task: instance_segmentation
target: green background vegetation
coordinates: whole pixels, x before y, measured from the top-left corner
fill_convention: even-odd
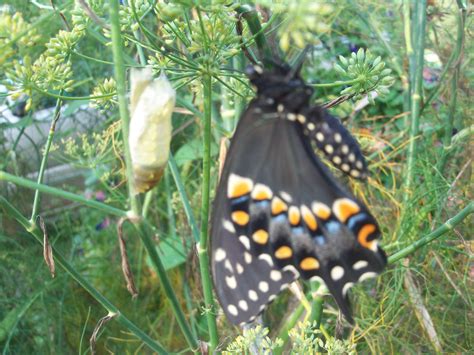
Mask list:
[[[308,353],[314,351],[334,353],[469,352],[473,349],[472,262],[472,205],[471,177],[472,105],[469,101],[472,79],[472,6],[461,0],[408,1],[258,1],[254,4],[225,1],[176,1],[130,0],[122,2],[102,0],[50,2],[9,0],[0,10],[0,71],[2,118],[9,108],[23,117],[16,122],[1,119],[0,126],[5,134],[0,137],[0,342],[4,354],[51,353],[90,353],[89,340],[98,322],[107,314],[114,316],[98,330],[96,349],[98,353],[190,352],[209,347],[241,353],[274,348],[276,352]],[[206,244],[210,207],[217,180],[220,139],[230,137],[246,104],[254,94],[243,72],[249,61],[271,52],[292,63],[306,45],[311,45],[301,75],[316,88],[313,103],[323,105],[341,97],[346,99],[331,109],[359,141],[367,157],[371,176],[367,183],[351,181],[339,175],[370,208],[383,230],[382,246],[391,258],[386,271],[377,279],[357,285],[350,291],[357,326],[352,328],[338,320],[337,308],[330,296],[309,298],[313,311],[305,317],[312,322],[295,325],[306,310],[288,291],[282,294],[264,314],[264,329],[243,332],[229,324],[212,299]],[[150,65],[156,74],[163,70],[177,90],[177,109],[173,117],[172,155],[161,183],[145,196],[129,196],[130,160],[126,140],[128,129],[127,97],[129,68]],[[132,300],[122,276],[117,230],[120,217],[143,216],[139,223],[123,223],[129,260],[140,295]],[[53,279],[43,258],[43,222],[56,259],[56,275]],[[48,180],[48,167],[68,166],[65,177]],[[376,91],[377,96],[361,109],[356,109],[359,100]],[[35,112],[52,107],[46,121],[35,119]],[[78,113],[90,113],[90,118],[78,120]],[[23,142],[30,142],[33,150],[22,150]],[[302,285],[309,295],[313,285]]]

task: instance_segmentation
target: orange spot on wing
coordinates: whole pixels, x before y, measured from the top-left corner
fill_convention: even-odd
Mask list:
[[[330,208],[326,205],[322,203],[318,202],[314,202],[312,205],[312,210],[315,215],[319,218],[325,220],[329,218],[331,214],[331,212]]]
[[[333,205],[333,210],[336,216],[340,221],[344,223],[353,215],[359,212],[360,208],[357,203],[353,201],[348,198],[342,198],[337,200],[336,200]]]
[[[279,259],[285,259],[290,258],[293,254],[292,250],[290,247],[286,246],[280,246],[275,252],[275,257]]]
[[[311,212],[308,207],[303,205],[301,208],[302,215],[303,219],[310,230],[315,231],[317,228],[317,222],[315,218]]]
[[[240,197],[246,194],[250,193],[253,187],[253,183],[251,179],[247,178],[244,178],[234,174],[233,174],[229,177],[228,184],[228,198],[235,198]]]
[[[366,248],[373,249],[376,242],[375,240],[369,241],[367,239],[369,236],[377,230],[376,226],[372,224],[366,224],[359,230],[358,235],[358,240],[361,245]]]
[[[289,209],[288,217],[291,225],[298,225],[301,219],[300,213],[298,208],[294,206],[291,206]]]
[[[259,201],[263,200],[267,200],[272,198],[273,194],[271,190],[268,186],[261,184],[257,184],[254,188],[252,192],[252,198],[255,200],[259,200]]]
[[[249,221],[249,214],[243,211],[236,211],[232,213],[231,217],[234,222],[239,225],[242,226],[246,225]]]
[[[301,269],[306,271],[318,269],[320,265],[318,260],[316,258],[312,257],[305,257],[300,263],[300,267]]]
[[[268,233],[264,230],[262,229],[260,229],[253,233],[252,238],[256,243],[263,245],[267,243],[269,237]]]
[[[273,216],[288,210],[288,207],[284,201],[277,197],[275,197],[272,201],[271,208]]]

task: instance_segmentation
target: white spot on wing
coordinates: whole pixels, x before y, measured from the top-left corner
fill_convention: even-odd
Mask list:
[[[233,305],[228,305],[227,309],[230,314],[234,316],[237,316],[238,315],[238,311],[237,307],[236,307]]]
[[[269,288],[269,284],[267,282],[263,281],[259,282],[259,283],[258,287],[260,291],[266,293],[264,292],[268,292]]]
[[[357,170],[354,169],[350,171],[351,176],[355,177],[356,178],[360,177],[360,172]]]
[[[235,229],[233,223],[228,220],[224,220],[223,223],[223,225],[224,229],[225,229],[231,233],[235,233]]]
[[[341,150],[342,153],[344,154],[348,154],[349,152],[349,148],[347,144],[343,144],[345,145],[342,145]]]
[[[361,260],[357,261],[357,262],[352,265],[354,266],[352,266],[354,270],[358,270],[364,268],[368,266],[368,262],[364,260]]]
[[[258,296],[257,292],[253,290],[249,290],[248,292],[248,296],[250,300],[255,301],[257,301],[258,300]]]
[[[258,259],[265,261],[269,264],[270,267],[273,267],[273,262],[272,258],[269,254],[263,253],[258,256]]]
[[[287,202],[290,203],[292,202],[292,198],[290,194],[285,191],[280,191],[279,193],[282,198]]]
[[[331,278],[335,281],[337,281],[340,279],[344,276],[344,271],[343,267],[339,266],[336,266],[332,268],[330,274],[331,274]]]
[[[343,296],[347,296],[346,295],[348,291],[354,284],[351,282],[346,283],[343,287],[342,292]]]
[[[282,277],[282,275],[280,271],[276,270],[272,270],[270,273],[270,278],[274,281],[279,281]]]
[[[332,154],[334,151],[334,149],[332,145],[328,144],[324,146],[324,148],[327,154]]]
[[[258,74],[262,74],[263,72],[263,71],[262,67],[258,65],[254,65],[254,67],[253,67],[256,73],[257,72]]]
[[[283,112],[284,110],[284,106],[282,104],[278,104],[277,109],[278,112]]]
[[[240,241],[247,250],[250,250],[250,241],[248,237],[244,235],[241,235],[239,238]]]
[[[244,270],[242,265],[240,263],[236,263],[236,270],[238,274],[242,274]]]
[[[214,258],[216,262],[220,262],[224,260],[226,257],[226,252],[221,248],[217,248],[214,255]]]
[[[339,133],[335,133],[334,138],[335,142],[340,143],[342,141],[342,137]]]
[[[225,279],[226,283],[229,288],[234,289],[237,287],[237,283],[235,277],[233,276],[227,277],[226,275]]]
[[[321,132],[317,132],[316,135],[316,139],[321,142],[325,141],[324,140],[324,134]]]
[[[248,305],[246,301],[244,300],[240,300],[238,304],[241,309],[245,311],[249,310],[248,309]]]
[[[299,273],[297,269],[292,265],[287,265],[281,270],[290,272],[295,276],[293,277],[298,278],[300,274]]]
[[[224,267],[231,273],[233,273],[233,268],[229,260],[227,259],[224,264]]]
[[[244,254],[244,259],[247,264],[250,264],[252,261],[252,255],[250,253],[246,252]]]
[[[313,129],[314,131],[315,127],[314,123],[311,122],[307,124],[308,129],[312,131]]]
[[[274,294],[270,296],[269,295],[268,302],[272,302],[277,296]]]
[[[359,281],[363,281],[367,279],[376,277],[377,275],[377,273],[373,272],[367,272],[363,274],[359,277]]]

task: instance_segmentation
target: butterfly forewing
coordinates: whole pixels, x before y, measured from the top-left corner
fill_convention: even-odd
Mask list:
[[[250,322],[291,282],[299,277],[319,280],[325,283],[345,315],[350,320],[350,313],[347,301],[347,290],[356,282],[381,271],[385,264],[385,256],[377,245],[379,230],[377,224],[364,205],[339,186],[325,167],[316,157],[309,140],[301,128],[301,123],[287,118],[287,113],[278,108],[278,103],[261,96],[252,102],[239,123],[231,144],[220,181],[214,207],[212,222],[212,265],[214,282],[218,298],[228,318],[235,324]]]

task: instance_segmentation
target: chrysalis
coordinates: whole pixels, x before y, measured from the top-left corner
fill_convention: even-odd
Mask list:
[[[155,186],[161,178],[168,159],[172,127],[171,118],[175,103],[176,94],[165,75],[161,74],[158,79],[154,79],[150,68],[131,70],[131,90],[130,105],[131,119],[129,133],[129,141],[134,177],[134,194],[146,192]]]

